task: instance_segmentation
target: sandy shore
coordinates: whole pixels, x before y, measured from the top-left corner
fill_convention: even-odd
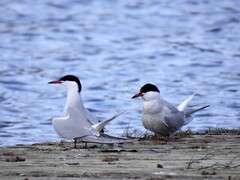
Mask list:
[[[93,144],[88,144],[89,149],[84,149],[84,144],[78,143],[78,149],[71,149],[72,143],[68,142],[48,142],[30,145],[30,146],[19,145],[11,147],[6,147],[0,148],[0,179],[80,179],[166,179],[222,179],[235,180],[240,179],[240,135],[233,134],[223,135],[193,135],[178,139],[174,139],[170,142],[157,141],[151,140],[143,140],[138,142],[130,143],[112,147],[105,145],[104,146]]]

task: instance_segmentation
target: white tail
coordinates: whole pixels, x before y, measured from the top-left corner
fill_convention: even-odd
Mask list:
[[[193,110],[191,110],[187,112],[185,112],[186,116],[186,118],[184,124],[185,125],[189,123],[193,120],[193,117],[191,115],[198,111],[199,111],[206,108],[210,106],[211,105],[208,105],[204,106],[200,108]]]
[[[184,111],[187,106],[192,99],[195,95],[197,92],[194,93],[194,94],[190,96],[186,99],[178,106],[178,110],[180,111]]]
[[[211,105],[207,105],[205,106],[204,106],[200,108],[193,110],[192,110],[188,112],[186,112],[186,116],[190,116],[196,112],[206,108],[210,106]]]

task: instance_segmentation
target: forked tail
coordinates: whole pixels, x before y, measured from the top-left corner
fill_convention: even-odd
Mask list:
[[[194,94],[190,96],[186,99],[178,106],[178,110],[180,111],[184,111],[187,106],[194,96],[195,96],[196,92]]]
[[[186,112],[186,116],[188,117],[195,113],[196,112],[204,109],[210,106],[211,105],[208,105],[204,106],[200,108],[193,110],[189,110],[191,111]]]
[[[122,114],[126,112],[127,111],[123,111],[123,112],[117,114],[110,118],[96,124],[95,124],[91,126],[99,132],[102,131],[106,124],[107,124],[112,121],[112,120],[116,118]]]

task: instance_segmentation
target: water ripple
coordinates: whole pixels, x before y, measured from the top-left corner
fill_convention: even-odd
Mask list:
[[[85,104],[95,116],[102,120],[126,109],[127,113],[117,118],[107,128],[107,133],[121,135],[127,127],[131,130],[145,131],[141,123],[141,101],[135,101],[131,99],[143,84],[150,82],[156,84],[160,89],[162,96],[167,100],[177,105],[193,92],[198,91],[198,93],[191,103],[191,109],[207,104],[211,104],[210,108],[197,114],[192,122],[185,129],[189,128],[198,131],[211,127],[240,128],[239,103],[240,90],[239,55],[239,25],[240,5],[238,0],[224,0],[220,3],[216,1],[204,0],[160,1],[156,0],[142,1],[132,0],[134,1],[88,0],[76,1],[61,0],[54,2],[48,0],[36,1],[24,0],[20,1],[13,0],[1,2],[0,11],[5,13],[0,16],[0,57],[1,61],[0,74],[0,107],[1,111],[0,132],[0,146],[23,143],[30,143],[49,140],[59,140],[51,125],[52,118],[61,115],[65,104],[66,89],[61,86],[51,86],[46,83],[67,74],[75,74],[80,78],[83,85],[83,99]]]

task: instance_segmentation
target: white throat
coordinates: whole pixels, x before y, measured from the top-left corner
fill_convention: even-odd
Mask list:
[[[146,113],[158,113],[162,111],[163,109],[163,103],[160,97],[160,94],[157,92],[147,92],[143,97],[143,111]]]
[[[81,106],[79,105],[83,106],[82,99],[80,93],[74,89],[68,89],[67,96],[66,107],[70,107],[69,106],[74,107]]]
[[[82,107],[83,109],[83,104],[80,92],[78,92],[78,87],[77,83],[73,82],[71,82],[67,81],[62,84],[65,85],[67,89],[67,99],[65,108],[65,112],[68,107],[72,107],[76,108],[80,110]]]

